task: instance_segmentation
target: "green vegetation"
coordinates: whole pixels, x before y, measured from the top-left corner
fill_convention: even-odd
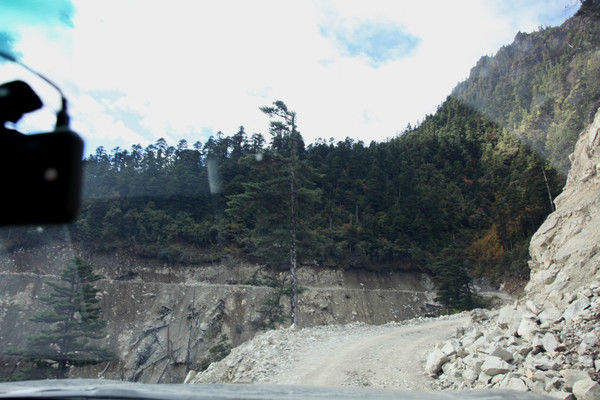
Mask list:
[[[543,29],[531,34],[518,34],[514,43],[501,49],[494,57],[483,57],[473,69],[469,78],[460,84],[433,115],[429,115],[416,127],[408,127],[397,137],[384,143],[320,140],[306,147],[297,127],[296,115],[281,101],[263,109],[271,119],[270,141],[260,134],[247,135],[243,127],[230,137],[220,132],[205,143],[196,142],[191,148],[184,139],[172,147],[163,138],[144,148],[137,144],[129,150],[117,148],[109,153],[102,147],[86,159],[84,206],[73,230],[75,239],[100,251],[125,249],[142,256],[160,258],[173,264],[207,262],[232,252],[277,270],[295,268],[296,263],[309,266],[426,271],[439,281],[440,299],[455,310],[474,306],[469,282],[473,275],[499,280],[505,277],[528,279],[527,257],[530,238],[553,207],[550,199],[560,194],[575,139],[600,104],[600,16],[598,1],[584,1],[580,12],[560,27]],[[27,235],[14,233],[14,240],[32,241]]]
[[[106,323],[101,319],[98,295],[99,291],[92,283],[102,278],[93,272],[92,265],[77,257],[61,271],[60,282],[45,282],[51,289],[51,293],[39,301],[49,308],[37,313],[30,320],[47,325],[38,333],[27,337],[25,350],[10,351],[12,355],[21,357],[32,367],[20,369],[11,379],[15,380],[53,378],[66,378],[70,367],[92,365],[113,359],[112,353],[97,343],[104,338]]]
[[[182,255],[192,247],[198,253],[215,254],[219,251],[241,251],[247,258],[265,263],[275,270],[289,269],[292,242],[296,244],[299,264],[318,266],[341,266],[347,268],[424,270],[447,284],[455,271],[463,281],[473,273],[499,278],[506,274],[520,276],[527,275],[526,250],[530,236],[551,210],[546,185],[547,179],[552,194],[557,195],[562,185],[562,177],[502,128],[450,96],[433,116],[429,116],[417,127],[388,142],[365,144],[348,139],[337,143],[320,141],[305,148],[298,132],[293,187],[290,183],[290,153],[274,134],[269,146],[254,147],[242,129],[232,137],[219,134],[206,145],[192,149],[170,147],[162,140],[138,153],[118,150],[109,155],[101,149],[87,160],[87,197],[81,217],[75,225],[75,237],[101,250],[124,248],[143,256],[159,256],[173,262],[184,262]],[[447,264],[442,268],[441,257],[449,248],[458,249],[465,255],[457,270]],[[133,188],[143,188],[145,180],[154,180],[159,193],[151,198],[149,193],[132,193]],[[209,169],[217,170],[220,177],[220,191],[210,191]],[[471,300],[451,296],[443,298],[457,307],[469,307]],[[179,181],[200,182],[197,186],[185,186],[183,193],[167,189]],[[295,190],[295,214],[291,213],[291,190]],[[293,220],[297,239],[290,234]]]
[[[600,81],[599,77],[600,63],[600,3],[596,0],[586,0],[574,18],[569,19],[562,26],[545,28],[531,34],[518,33],[513,44],[501,48],[494,57],[482,57],[472,70],[469,79],[454,88],[453,95],[486,115],[490,119],[504,127],[548,160],[553,167],[566,175],[570,164],[568,157],[577,139],[578,133],[588,124],[600,105]]]
[[[213,362],[217,362],[221,360],[227,356],[231,351],[231,344],[227,335],[222,334],[217,342],[212,346],[209,349],[207,357],[203,358],[193,370],[199,371],[203,371],[207,369]]]
[[[273,289],[265,298],[263,302],[257,311],[261,317],[258,321],[253,322],[254,328],[264,330],[273,329],[289,320],[293,321],[291,312],[286,314],[282,302],[283,296],[291,297],[291,286],[285,278],[281,278],[276,274],[269,274],[256,271],[250,279],[243,282],[245,284],[257,286],[266,286]],[[296,287],[296,293],[301,294],[305,289],[305,287]]]

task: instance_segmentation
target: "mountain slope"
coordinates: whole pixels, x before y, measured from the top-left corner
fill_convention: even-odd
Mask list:
[[[427,116],[418,127],[412,127],[388,142],[367,144],[349,139],[335,143],[322,140],[305,147],[300,137],[296,139],[299,168],[295,177],[297,196],[288,194],[286,156],[291,146],[275,133],[270,143],[261,134],[247,135],[243,128],[229,137],[220,132],[205,143],[196,142],[191,149],[183,140],[175,148],[162,139],[144,148],[134,145],[131,150],[116,149],[109,155],[102,147],[86,160],[85,204],[72,236],[83,246],[103,251],[129,249],[144,257],[160,259],[170,263],[214,262],[233,254],[267,265],[273,269],[286,269],[291,242],[288,236],[289,198],[298,198],[296,214],[298,263],[317,268],[341,267],[351,269],[427,271],[439,281],[441,300],[451,309],[466,309],[478,304],[471,292],[472,274],[497,281],[517,281],[523,285],[528,276],[527,251],[530,237],[554,208],[551,199],[560,192],[575,136],[588,119],[591,111],[600,98],[600,22],[598,1],[585,1],[580,11],[561,26],[517,36],[514,43],[500,50],[495,56],[483,58],[434,115]],[[14,232],[8,247],[36,244],[36,232]],[[218,190],[211,186],[210,169],[222,178]]]
[[[561,172],[566,174],[570,163],[567,156],[572,152],[578,134],[591,120],[600,104],[600,81],[597,76],[600,65],[600,7],[598,1],[585,1],[577,14],[558,27],[549,27],[530,34],[518,33],[513,43],[500,49],[493,57],[482,57],[472,70],[469,78],[454,89],[453,95],[501,125],[533,148]]]

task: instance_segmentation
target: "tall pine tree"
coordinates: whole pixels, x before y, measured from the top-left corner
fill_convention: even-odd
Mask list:
[[[271,118],[270,124],[271,146],[262,153],[243,158],[239,161],[253,170],[249,182],[243,183],[243,193],[230,196],[227,206],[227,211],[233,221],[232,225],[246,248],[276,269],[290,269],[290,299],[292,323],[297,323],[297,303],[298,287],[296,272],[299,257],[297,252],[303,250],[302,242],[310,235],[309,220],[315,211],[307,209],[318,200],[319,192],[315,187],[312,177],[314,173],[303,158],[305,151],[303,140],[297,128],[295,112],[288,109],[283,101],[275,101],[272,107],[262,107],[261,110]]]
[[[21,371],[25,378],[42,377],[65,378],[71,366],[93,365],[113,358],[112,352],[97,343],[105,336],[106,322],[101,319],[101,310],[98,297],[99,290],[93,284],[102,277],[94,273],[92,265],[76,256],[61,272],[60,282],[45,282],[51,289],[50,295],[40,298],[40,302],[49,308],[36,314],[30,320],[48,325],[39,332],[26,338],[26,348],[13,353],[24,358],[35,366],[28,371]]]

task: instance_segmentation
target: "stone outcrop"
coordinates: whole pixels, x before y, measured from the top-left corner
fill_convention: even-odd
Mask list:
[[[570,157],[572,164],[563,192],[555,199],[556,211],[550,214],[531,240],[530,248],[531,262],[530,260],[531,277],[526,289],[527,298],[540,305],[551,304],[563,309],[572,302],[574,293],[583,285],[600,280],[600,112],[594,121],[580,136],[573,153]]]
[[[434,368],[426,368],[426,372],[436,377],[440,388],[460,389],[473,388],[506,388],[546,393],[565,399],[600,399],[599,373],[600,368],[600,110],[591,125],[582,132],[571,157],[572,165],[564,191],[555,199],[556,211],[551,214],[532,238],[530,246],[530,280],[525,289],[525,298],[495,311],[474,311],[482,321],[474,325],[470,330],[457,332],[456,339],[460,346],[447,360]],[[442,351],[449,343],[440,343],[431,353],[431,358]]]
[[[117,360],[92,367],[73,369],[69,376],[139,381],[147,383],[181,383],[190,369],[195,369],[224,334],[229,344],[237,346],[255,336],[264,317],[260,311],[275,289],[252,282],[257,273],[265,273],[259,266],[231,258],[214,264],[192,265],[172,265],[122,252],[110,253],[87,252],[68,242],[55,243],[51,245],[0,253],[0,345],[0,376],[14,372],[14,362],[2,359],[4,349],[24,346],[26,336],[41,327],[28,319],[42,307],[38,299],[49,292],[44,282],[57,280],[61,269],[76,253],[94,264],[98,273],[105,277],[98,284],[102,291],[103,318],[107,321],[107,344],[118,356]],[[299,327],[336,323],[364,322],[374,324],[403,320],[424,314],[430,311],[424,305],[431,302],[434,294],[427,278],[417,273],[374,273],[336,269],[317,269],[305,267],[298,270],[300,285],[305,289],[299,298]],[[290,301],[283,296],[280,301],[286,312]]]

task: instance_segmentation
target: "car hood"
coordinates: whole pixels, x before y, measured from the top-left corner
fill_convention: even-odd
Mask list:
[[[40,398],[65,399],[69,398],[102,399],[243,399],[384,399],[429,399],[433,400],[486,399],[492,400],[509,399],[551,399],[549,397],[527,392],[521,392],[509,390],[492,390],[430,393],[343,387],[327,387],[271,385],[231,384],[199,384],[195,385],[173,384],[147,384],[106,380],[84,379],[67,379],[63,380],[46,380],[0,383],[0,398]]]

